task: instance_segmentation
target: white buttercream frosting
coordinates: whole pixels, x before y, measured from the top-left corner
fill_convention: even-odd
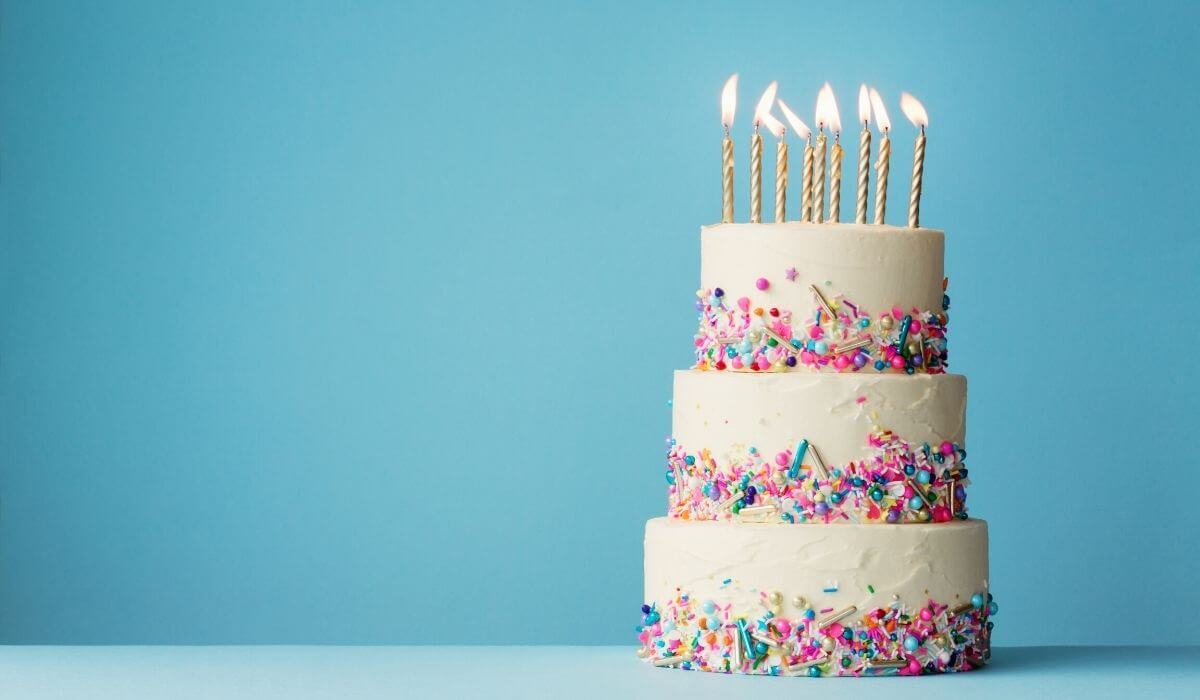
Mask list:
[[[904,375],[856,373],[833,374],[795,373],[736,374],[712,371],[682,370],[675,372],[673,411],[673,437],[688,450],[708,449],[722,462],[743,456],[749,446],[769,455],[795,447],[799,439],[809,439],[830,466],[864,458],[871,452],[866,438],[876,427],[891,430],[910,443],[937,445],[944,441],[965,445],[966,378],[961,375]]]
[[[720,224],[701,228],[701,287],[707,289],[722,288],[729,299],[749,298],[752,307],[788,309],[801,314],[814,306],[809,284],[830,296],[840,294],[872,313],[880,313],[898,306],[904,309],[940,310],[942,306],[944,237],[942,231],[856,224],[820,224],[793,222],[778,224]],[[759,290],[755,284],[761,278],[770,282],[767,290]],[[784,273],[794,267],[795,280],[787,280]]]
[[[801,596],[806,606],[817,610],[855,605],[860,611],[889,606],[897,597],[906,606],[920,606],[932,600],[952,606],[970,601],[972,595],[988,591],[987,524],[982,519],[923,525],[862,525],[787,527],[759,524],[680,521],[657,517],[647,522],[645,534],[645,601],[649,603],[671,600],[681,591],[698,600],[712,600],[719,606],[733,604],[735,613],[760,614],[766,596],[776,592],[782,594],[783,615],[795,617],[803,611],[794,599]]]

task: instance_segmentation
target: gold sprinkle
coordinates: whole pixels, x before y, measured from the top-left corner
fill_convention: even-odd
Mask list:
[[[679,656],[665,657],[656,659],[652,662],[654,666],[659,667],[673,666],[678,665],[688,660],[688,657],[680,655]]]
[[[836,353],[844,353],[853,351],[871,345],[873,341],[869,338],[864,338],[847,345],[836,348]]]
[[[732,494],[728,499],[717,506],[717,510],[725,510],[729,508],[744,495],[740,490]]]
[[[810,443],[808,452],[812,457],[815,467],[822,479],[829,480],[829,474],[827,469],[817,450],[816,446]]]
[[[867,669],[899,669],[907,667],[908,662],[903,660],[885,660],[881,661],[872,661],[867,664]]]
[[[852,614],[857,611],[856,606],[851,605],[823,619],[818,622],[818,628],[822,629]]]
[[[932,504],[925,493],[907,477],[905,477],[905,483],[914,490],[914,491],[920,498],[923,501],[927,508],[932,509]]]
[[[810,667],[822,664],[829,660],[828,655],[824,655],[798,664],[788,666],[787,669],[788,673],[794,673],[798,671],[806,670]]]
[[[836,317],[827,301],[815,285],[810,285],[809,288],[818,303],[831,322],[836,319]]]
[[[764,326],[763,330],[767,335],[778,343],[780,347],[795,354],[799,354],[801,350],[793,345],[771,329]]]
[[[767,505],[748,506],[739,510],[738,515],[745,517],[768,516],[778,514],[779,510],[777,506],[772,504],[765,504]]]

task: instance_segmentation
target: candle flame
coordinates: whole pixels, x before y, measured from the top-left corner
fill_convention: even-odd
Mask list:
[[[827,126],[834,132],[840,132],[841,128],[839,110],[830,84],[826,82],[818,93],[816,109],[816,120],[818,128],[823,128]]]
[[[859,120],[865,127],[869,125],[871,116],[871,103],[867,86],[863,83],[860,87],[858,98],[858,108]]]
[[[732,125],[736,107],[737,88],[738,74],[735,73],[728,78],[722,90],[721,97],[721,115],[722,124],[727,131]]]
[[[753,120],[754,125],[757,126],[765,121],[764,116],[765,114],[768,118],[771,107],[774,102],[777,89],[777,82],[773,81],[767,87],[755,108]]]
[[[906,92],[902,92],[900,99],[901,110],[913,125],[922,128],[928,127],[929,122],[927,113],[921,102],[916,98]]]
[[[783,138],[785,131],[785,125],[773,116],[769,111],[762,115],[761,120],[762,124],[777,138]]]
[[[870,99],[874,116],[878,129],[885,134],[889,132],[891,127],[886,105],[877,90],[870,88]]]
[[[806,140],[811,137],[811,130],[781,99],[777,101],[782,113],[795,134],[801,139]]]

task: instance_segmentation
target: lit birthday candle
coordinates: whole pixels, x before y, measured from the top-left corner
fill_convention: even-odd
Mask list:
[[[756,126],[760,124],[766,127],[777,139],[775,199],[775,221],[783,224],[786,214],[786,194],[788,179],[787,145],[784,136],[784,125],[771,114],[777,90],[777,83],[772,81],[756,106],[754,122]]]
[[[815,118],[818,132],[814,154],[814,162],[812,174],[814,190],[812,220],[815,224],[825,221],[825,186],[827,143],[825,128],[827,124],[827,116],[826,112],[828,100],[826,93],[832,93],[831,88],[827,82],[821,89],[818,95]]]
[[[826,116],[826,122],[834,135],[834,141],[830,154],[830,186],[829,213],[825,220],[830,223],[838,223],[840,219],[840,208],[841,194],[843,149],[840,143],[841,126],[840,121],[840,114],[832,90],[827,83],[823,91],[826,98],[825,112]]]
[[[855,223],[865,224],[867,215],[871,142],[870,122],[871,108],[869,93],[864,83],[860,87],[858,99],[858,114],[862,127],[860,134],[860,149],[858,167],[858,180]]]
[[[721,118],[724,131],[724,136],[722,144],[722,223],[732,223],[734,214],[734,200],[733,196],[734,176],[734,153],[730,130],[733,122],[736,105],[736,92],[738,76],[735,72],[725,83],[721,96]]]
[[[900,101],[901,109],[910,122],[920,130],[915,141],[912,181],[910,195],[908,225],[911,229],[919,227],[920,202],[922,186],[926,139],[925,131],[928,124],[928,117],[926,111],[920,101],[908,93],[902,93]]]
[[[879,157],[875,162],[875,225],[882,226],[887,215],[887,203],[888,171],[892,166],[892,122],[888,117],[887,108],[875,87],[871,89],[871,110],[875,115],[875,125],[883,137],[879,142]]]
[[[762,124],[762,109],[756,108],[753,124],[753,131],[751,143],[751,206],[750,223],[761,223],[762,146],[762,139],[759,131]],[[759,102],[759,108],[769,94],[771,100],[767,102],[768,108],[773,101],[777,85],[773,81],[768,87]]]
[[[812,183],[813,149],[811,137],[811,131],[804,123],[782,100],[778,100],[779,106],[788,124],[796,136],[805,140],[804,159],[802,170],[802,196],[800,220],[807,221],[811,219],[812,213]]]

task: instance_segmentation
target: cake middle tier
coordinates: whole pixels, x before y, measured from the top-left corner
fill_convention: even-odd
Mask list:
[[[966,378],[960,375],[823,374],[801,373],[732,374],[711,371],[683,370],[675,372],[672,443],[668,453],[669,512],[672,517],[696,520],[757,519],[788,522],[883,522],[894,523],[943,521],[966,516],[965,420]]]

